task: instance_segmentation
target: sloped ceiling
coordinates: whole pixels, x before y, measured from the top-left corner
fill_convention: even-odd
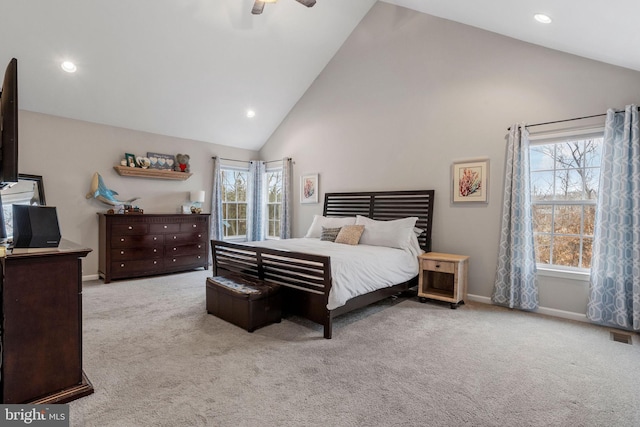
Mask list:
[[[0,0],[0,67],[16,56],[19,63],[19,108],[27,110],[154,133],[256,150],[263,145],[375,2],[371,0],[318,0],[314,8],[307,8],[292,0],[280,0],[274,4],[267,4],[262,15],[250,15],[253,0],[139,0],[127,2],[107,0]],[[385,0],[390,3],[486,29],[534,43],[622,66],[640,70],[640,28],[634,18],[640,15],[640,3],[633,0],[617,0],[613,9],[605,0],[590,0],[588,9],[581,0],[515,2],[511,0]],[[553,17],[554,24],[544,27],[532,20],[532,13],[544,12]],[[75,74],[64,73],[59,66],[64,59],[74,61],[79,69]],[[245,116],[249,108],[257,114],[251,120]]]

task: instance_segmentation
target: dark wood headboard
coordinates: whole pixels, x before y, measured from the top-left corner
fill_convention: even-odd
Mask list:
[[[431,242],[433,211],[434,190],[417,190],[413,191],[395,191],[325,193],[323,216],[343,217],[361,215],[377,220],[391,220],[409,217],[419,217],[415,227],[425,230],[418,238],[420,246],[427,252],[431,251]]]

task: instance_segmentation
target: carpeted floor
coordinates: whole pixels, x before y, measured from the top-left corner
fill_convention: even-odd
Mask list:
[[[199,272],[104,284],[99,281],[83,283],[84,369],[95,388],[95,394],[70,403],[71,426],[403,426],[640,426],[640,342],[635,334],[632,345],[611,341],[610,329],[475,303],[451,310],[447,304],[419,303],[416,298],[388,300],[336,319],[332,340],[322,339],[322,327],[294,317],[250,333],[205,313],[205,279],[210,272]]]

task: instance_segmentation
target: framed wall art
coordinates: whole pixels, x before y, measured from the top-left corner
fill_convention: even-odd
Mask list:
[[[300,203],[318,203],[318,174],[309,174],[301,176],[301,181],[300,186],[301,190],[300,199]]]
[[[452,203],[467,203],[471,202],[484,203],[488,203],[489,167],[489,159],[479,159],[473,160],[454,162],[452,166]]]

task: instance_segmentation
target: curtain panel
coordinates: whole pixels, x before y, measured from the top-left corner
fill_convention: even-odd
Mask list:
[[[608,109],[605,125],[603,152],[595,226],[590,282],[589,302],[587,308],[587,318],[593,322],[627,329],[640,330],[640,139],[638,109],[636,105],[628,105],[623,113]]]
[[[213,157],[213,172],[212,181],[211,204],[210,236],[212,240],[220,240],[224,237],[222,223],[222,201],[221,188],[222,186],[221,181],[222,177],[221,172],[220,159],[216,157]]]
[[[266,204],[265,197],[265,182],[266,166],[264,161],[259,161],[255,160],[250,162],[249,169],[248,197],[247,210],[247,241],[259,241],[264,240],[265,236],[264,224],[265,222],[265,208]]]
[[[514,124],[511,128],[507,141],[507,152],[505,168],[502,218],[498,261],[495,284],[492,296],[492,301],[497,304],[525,310],[534,310],[538,308],[538,289],[537,282],[530,184],[529,143],[528,132],[524,124]]]
[[[293,175],[292,167],[293,163],[291,158],[284,158],[282,168],[282,201],[280,232],[280,239],[288,239],[291,237],[292,219],[292,197],[293,199],[292,190],[292,173]]]

